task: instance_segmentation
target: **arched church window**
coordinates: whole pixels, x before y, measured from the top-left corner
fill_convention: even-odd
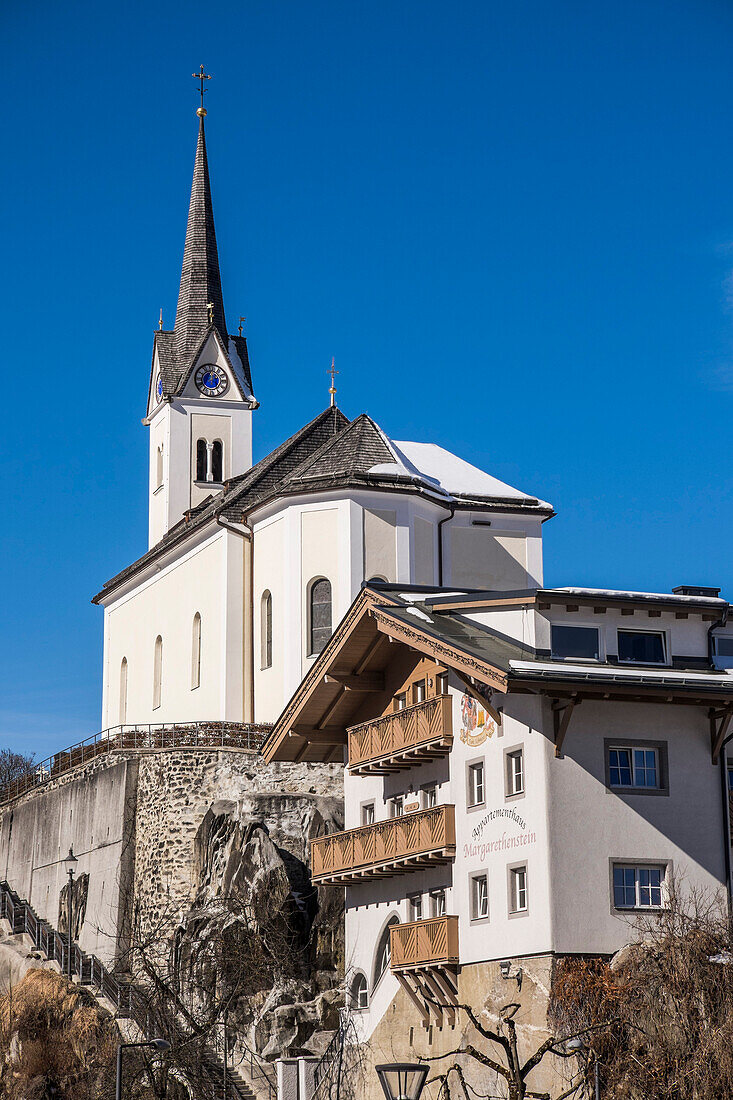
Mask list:
[[[196,446],[196,482],[202,482],[206,481],[207,469],[207,444],[205,439],[198,439]]]
[[[325,578],[320,578],[311,582],[309,594],[309,655],[317,655],[322,651],[332,634],[332,594],[330,581]]]
[[[350,1007],[354,1010],[362,1010],[368,1008],[368,992],[366,976],[362,973],[357,973],[352,983],[350,993]]]
[[[191,688],[194,689],[200,687],[201,659],[201,615],[197,612],[194,616],[192,630],[192,652],[191,675]]]
[[[264,669],[270,668],[272,664],[272,596],[270,591],[266,589],[261,598],[261,619],[260,623],[261,631],[261,668]]]
[[[223,443],[219,440],[214,440],[212,447],[212,476],[214,482],[219,483],[223,482]]]
[[[386,970],[389,968],[391,959],[391,938],[390,931],[393,926],[399,923],[399,918],[395,915],[389,919],[380,937],[375,958],[373,986],[374,988]]]
[[[155,640],[154,655],[153,686],[153,709],[157,709],[161,706],[162,686],[162,661],[163,651],[162,638],[159,634]]]
[[[119,724],[124,725],[127,720],[127,701],[128,679],[128,665],[127,658],[123,657],[121,662],[120,671],[119,711]]]
[[[162,487],[163,481],[163,445],[161,444],[157,447],[156,462],[156,488]]]

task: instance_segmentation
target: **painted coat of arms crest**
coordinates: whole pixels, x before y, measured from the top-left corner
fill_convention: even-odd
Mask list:
[[[493,718],[478,703],[474,697],[466,693],[461,697],[461,720],[462,724],[459,736],[460,740],[470,746],[475,747],[482,744],[497,732],[497,725]]]

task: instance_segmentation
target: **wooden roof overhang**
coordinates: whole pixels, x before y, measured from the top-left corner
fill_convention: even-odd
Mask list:
[[[674,680],[670,678],[656,684],[641,677],[635,681],[630,678],[615,680],[590,674],[585,678],[534,676],[526,671],[520,675],[510,673],[508,690],[514,693],[539,694],[549,697],[552,701],[554,724],[555,756],[561,756],[563,743],[574,707],[587,700],[686,705],[706,708],[710,724],[712,762],[716,764],[733,720],[733,676],[729,688],[718,679],[707,685],[704,680]]]
[[[673,613],[679,618],[687,618],[691,615],[698,615],[706,622],[717,622],[728,605],[721,599],[701,598],[697,602],[693,597],[682,600],[673,596],[635,596],[631,594],[605,592],[589,593],[542,589],[502,593],[468,593],[462,596],[439,597],[430,601],[433,610],[437,612],[484,610],[488,611],[530,607],[543,611],[556,607],[575,612],[581,607],[591,608],[598,613],[620,609],[623,615],[641,611],[653,616],[662,612]]]
[[[489,690],[506,691],[507,673],[421,628],[419,618],[408,624],[390,614],[390,606],[404,610],[404,602],[387,594],[365,587],[356,598],[351,608],[279,717],[261,751],[267,762],[279,760],[325,762],[343,759],[348,727],[365,720],[365,699],[389,692],[394,670],[409,660],[410,653],[430,656],[439,663],[455,669],[462,678],[486,685]]]

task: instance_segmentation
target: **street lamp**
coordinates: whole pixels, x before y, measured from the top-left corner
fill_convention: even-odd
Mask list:
[[[162,1052],[170,1050],[170,1043],[162,1038],[155,1038],[151,1040],[143,1042],[119,1044],[117,1050],[116,1077],[116,1087],[115,1096],[116,1100],[122,1100],[122,1059],[124,1050],[134,1048],[147,1048]]]
[[[69,848],[69,853],[64,862],[64,866],[69,877],[68,900],[68,941],[67,964],[67,973],[68,979],[71,983],[73,970],[72,961],[73,935],[72,925],[73,919],[73,885],[75,866],[78,861],[73,852],[73,846]]]
[[[419,1100],[429,1072],[429,1066],[422,1064],[395,1063],[376,1066],[376,1071],[384,1093],[386,1100]]]
[[[566,1049],[576,1052],[581,1050],[587,1054],[593,1053],[594,1077],[594,1096],[595,1100],[600,1100],[600,1077],[599,1060],[597,1052],[580,1038],[577,1037],[570,1040],[566,1043]]]

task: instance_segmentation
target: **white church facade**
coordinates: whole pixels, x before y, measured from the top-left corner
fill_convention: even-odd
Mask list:
[[[367,579],[433,585],[449,583],[472,587],[515,588],[542,583],[542,523],[553,514],[549,504],[502,483],[432,443],[395,442],[366,414],[350,421],[333,403],[265,458],[252,466],[252,437],[259,406],[254,394],[246,337],[227,333],[213,215],[203,117],[201,113],[175,327],[155,334],[145,423],[149,432],[149,551],[107,583],[94,600],[104,607],[103,729],[125,724],[215,720],[273,722]]]

